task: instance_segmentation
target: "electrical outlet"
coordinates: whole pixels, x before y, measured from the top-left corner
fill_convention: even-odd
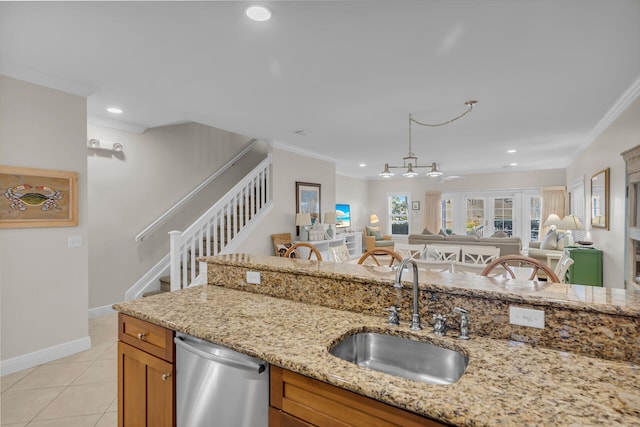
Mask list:
[[[545,325],[544,310],[529,309],[516,307],[511,306],[509,310],[509,318],[510,324],[530,327],[544,329]]]
[[[260,272],[248,271],[246,274],[246,279],[247,283],[252,284],[261,284],[261,281]]]

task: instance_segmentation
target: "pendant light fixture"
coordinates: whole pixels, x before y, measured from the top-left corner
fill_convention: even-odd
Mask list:
[[[403,157],[403,162],[402,166],[393,166],[386,162],[383,170],[379,175],[384,178],[388,178],[395,175],[391,169],[404,169],[402,176],[407,178],[411,178],[420,175],[415,169],[427,168],[431,169],[425,174],[430,177],[439,177],[444,174],[437,168],[437,164],[433,162],[429,165],[418,165],[418,159],[412,151],[412,124],[415,123],[422,126],[433,127],[443,126],[453,122],[461,118],[473,110],[473,106],[479,101],[471,100],[464,103],[468,108],[463,113],[456,117],[441,123],[431,124],[427,123],[423,123],[413,119],[412,114],[409,114],[409,129],[408,134],[409,144],[409,148],[407,156]]]

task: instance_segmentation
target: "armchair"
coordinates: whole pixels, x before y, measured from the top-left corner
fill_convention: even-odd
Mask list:
[[[379,227],[370,227],[366,226],[368,227],[364,227],[363,236],[364,236],[366,249],[367,252],[377,248],[385,248],[393,250],[395,243],[392,239],[391,241],[391,236],[386,235],[382,235]]]

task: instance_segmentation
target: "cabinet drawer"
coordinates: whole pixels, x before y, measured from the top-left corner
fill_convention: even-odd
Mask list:
[[[120,340],[139,349],[170,362],[175,361],[175,347],[173,343],[174,332],[163,327],[120,313],[119,316],[119,325],[118,332]]]
[[[387,426],[401,426],[405,427],[422,426],[442,426],[446,425],[438,422],[332,385],[271,365],[270,390],[270,427],[276,427],[284,418],[289,423],[281,425],[301,426],[309,424],[317,426],[350,426],[354,427]],[[280,409],[284,414],[279,413],[273,409]],[[294,417],[285,417],[285,413]]]

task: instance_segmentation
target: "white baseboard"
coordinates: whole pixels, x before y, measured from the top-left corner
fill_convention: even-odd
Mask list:
[[[6,360],[0,361],[0,375],[6,375],[46,363],[87,350],[91,348],[91,338],[87,336],[76,340],[39,350],[34,352],[19,356]]]
[[[112,305],[105,305],[105,306],[89,309],[88,316],[89,319],[92,319],[109,315],[113,313],[115,313],[115,311],[112,307]]]

